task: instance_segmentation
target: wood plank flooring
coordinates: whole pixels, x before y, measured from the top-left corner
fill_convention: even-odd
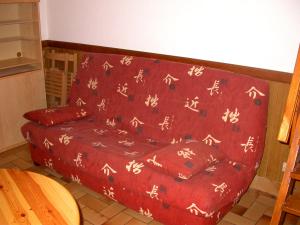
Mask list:
[[[88,188],[72,182],[67,181],[60,175],[55,172],[43,167],[33,166],[27,144],[2,153],[0,153],[0,168],[19,168],[25,170],[29,170],[46,175],[54,179],[66,187],[73,195],[79,204],[83,218],[83,225],[163,225],[163,224],[143,216],[137,212],[127,208],[124,206],[104,197]],[[247,193],[242,198],[238,204],[228,213],[218,225],[269,225],[275,201],[274,197],[270,195],[250,188]],[[300,218],[287,214],[284,225],[300,225]]]

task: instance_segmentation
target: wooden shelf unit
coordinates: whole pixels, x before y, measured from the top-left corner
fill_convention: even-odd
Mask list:
[[[0,76],[5,76],[14,75],[18,69],[17,67],[22,67],[22,72],[28,72],[37,68],[42,68],[41,51],[41,45],[39,23],[38,1],[4,1],[0,0],[0,72]],[[15,69],[8,70],[8,68],[12,68],[16,67]],[[29,65],[26,67],[23,65]]]
[[[1,152],[24,143],[26,143],[20,131],[21,126],[27,121],[22,116],[25,112],[36,109],[46,107],[46,103],[44,77],[43,69],[40,32],[38,0],[0,0],[0,102],[1,106],[0,115],[0,152]]]

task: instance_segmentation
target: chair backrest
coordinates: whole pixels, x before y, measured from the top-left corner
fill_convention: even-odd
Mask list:
[[[58,52],[55,52],[54,48],[49,50],[46,50],[44,53],[44,57],[45,61],[48,60],[50,62],[48,67],[49,69],[53,69],[55,68],[61,70],[62,70],[67,73],[69,73],[76,74],[77,70],[77,53]],[[57,65],[57,61],[63,62],[63,68]],[[72,69],[70,71],[69,64],[73,63]]]
[[[66,104],[67,100],[67,77],[64,72],[56,69],[46,69],[45,72],[45,86],[47,98],[48,107],[60,105],[58,106],[62,106]]]
[[[278,136],[278,140],[285,143],[288,143],[290,137],[292,133],[293,135],[296,125],[296,124],[299,108],[300,102],[299,104],[300,92],[300,46],[298,52],[298,53],[294,70],[292,80],[290,86],[289,92],[286,105],[285,110],[280,128]]]
[[[74,77],[77,72],[77,55],[75,52],[74,54],[68,53],[56,52],[52,49],[49,51],[45,51],[44,56],[46,68],[45,69],[46,93],[48,102],[48,106],[54,106],[59,105],[61,106],[65,105],[67,101],[67,97],[69,94]]]

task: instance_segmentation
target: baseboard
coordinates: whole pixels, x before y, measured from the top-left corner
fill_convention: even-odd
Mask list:
[[[0,149],[0,153],[10,150],[14,148],[15,148],[19,147],[27,143],[28,142],[24,140],[24,141],[19,142],[15,144],[8,146],[5,147]]]

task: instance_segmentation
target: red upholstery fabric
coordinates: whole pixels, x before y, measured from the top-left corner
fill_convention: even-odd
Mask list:
[[[207,145],[197,141],[190,141],[186,143],[180,143],[168,146],[157,151],[151,153],[144,156],[143,161],[146,165],[153,169],[171,176],[175,178],[177,177],[181,179],[190,179],[194,175],[200,172],[213,170],[217,167],[214,166],[225,158],[224,153],[219,150]]]
[[[78,120],[86,117],[90,115],[86,110],[84,107],[70,106],[66,106],[64,107],[59,107],[43,109],[36,110],[25,113],[23,116],[27,119],[45,126],[52,126],[58,124],[75,120]]]
[[[79,74],[72,89],[70,105],[85,105],[95,115],[96,119],[115,126],[116,124],[137,134],[137,136],[167,143],[176,142],[191,138],[212,145],[221,150],[234,160],[253,165],[260,159],[264,142],[264,136],[266,128],[266,121],[268,102],[268,84],[261,80],[252,78],[242,75],[215,69],[187,64],[137,57],[131,58],[127,56],[107,54],[87,54],[82,60],[87,64],[82,64],[78,72]]]
[[[175,225],[214,224],[236,203],[248,187],[260,162],[264,146],[268,100],[268,84],[261,80],[220,70],[193,65],[143,58],[98,53],[100,54],[86,54],[81,62],[76,79],[73,84],[69,101],[70,106],[84,106],[91,117],[82,120],[69,122],[50,127],[45,127],[33,122],[25,124],[22,128],[23,134],[32,145],[32,156],[34,161],[41,163],[111,198],[137,210],[144,215],[150,216],[167,224]],[[147,155],[168,154],[167,148],[176,152],[176,148],[188,142],[194,146],[193,140],[203,147],[197,149],[197,155],[207,155],[207,152],[220,152],[220,162],[213,165],[207,165],[200,160],[194,164],[197,168],[190,179],[184,179],[168,175],[146,166]],[[172,163],[182,165],[179,159],[173,158]]]

